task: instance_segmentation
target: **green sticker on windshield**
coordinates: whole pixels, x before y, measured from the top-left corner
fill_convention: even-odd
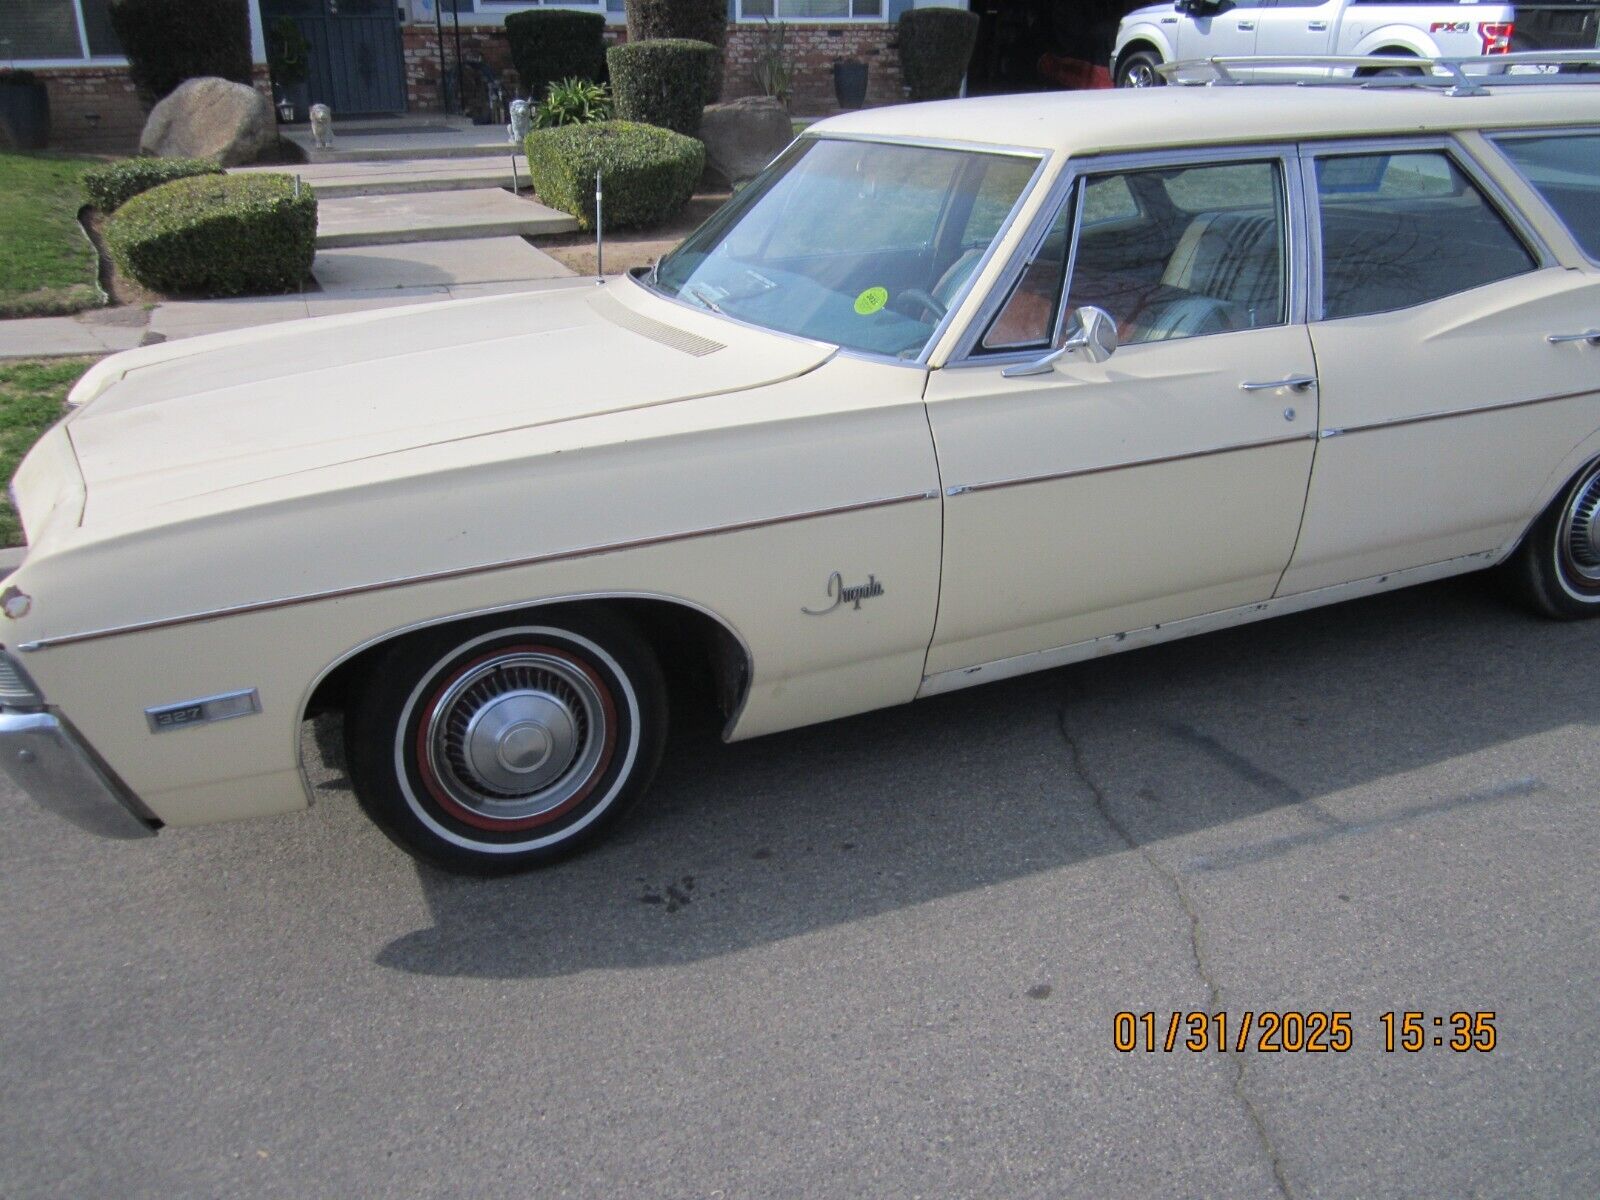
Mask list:
[[[854,304],[854,309],[857,314],[864,316],[871,315],[881,310],[886,306],[889,296],[887,289],[881,286],[875,286],[862,291],[857,297]]]

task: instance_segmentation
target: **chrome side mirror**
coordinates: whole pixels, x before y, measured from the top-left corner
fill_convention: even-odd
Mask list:
[[[1003,368],[1002,377],[1015,378],[1049,373],[1064,356],[1076,354],[1084,361],[1095,363],[1104,362],[1118,349],[1119,341],[1116,323],[1109,313],[1097,306],[1085,305],[1073,311],[1068,319],[1066,339],[1061,346],[1030,362],[1016,364]]]

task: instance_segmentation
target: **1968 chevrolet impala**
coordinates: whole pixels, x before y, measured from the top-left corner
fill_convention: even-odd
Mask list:
[[[123,834],[304,808],[299,728],[308,714],[342,708],[352,779],[365,810],[405,850],[453,870],[508,871],[547,861],[598,835],[647,790],[682,671],[713,680],[736,740],[1171,638],[1495,565],[1552,617],[1600,613],[1600,177],[1600,76],[1530,74],[1454,85],[1440,73],[1344,87],[1220,86],[960,101],[851,114],[820,123],[653,271],[563,290],[325,319],[150,347],[103,360],[75,389],[70,413],[28,456],[12,485],[31,548],[0,596],[0,763],[37,801],[90,828]]]

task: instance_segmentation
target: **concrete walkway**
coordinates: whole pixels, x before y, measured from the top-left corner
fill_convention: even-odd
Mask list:
[[[310,163],[299,166],[268,166],[235,168],[233,173],[296,173],[316,190],[319,201],[356,196],[496,188],[527,187],[529,183],[524,164],[518,159],[514,181],[510,146],[498,157],[430,159],[405,159],[362,162]]]
[[[318,249],[340,247],[489,237],[553,235],[578,229],[575,219],[530,199],[519,198],[499,188],[467,191],[436,191],[329,199],[318,202]]]

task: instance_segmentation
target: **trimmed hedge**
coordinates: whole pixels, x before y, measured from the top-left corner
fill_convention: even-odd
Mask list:
[[[710,43],[685,39],[660,39],[623,44],[606,51],[611,75],[616,115],[619,119],[654,125],[693,137],[699,132],[703,109],[711,92],[714,70],[720,55]]]
[[[129,200],[108,222],[104,239],[118,267],[146,287],[161,293],[218,296],[293,291],[309,276],[315,252],[317,202],[312,188],[302,185],[296,197],[294,177],[283,174],[197,176],[163,184]]]
[[[134,196],[166,183],[192,176],[222,174],[222,168],[215,160],[206,158],[174,158],[138,157],[91,168],[82,175],[83,187],[90,202],[104,214],[111,214]]]
[[[912,100],[928,100],[957,97],[975,47],[980,21],[976,13],[950,8],[925,8],[905,11],[899,18],[898,41],[902,77]]]
[[[251,39],[247,0],[108,0],[111,25],[129,61],[129,73],[147,109],[189,78],[215,76],[250,86],[252,82]]]
[[[658,127],[623,121],[607,121],[532,131],[527,137],[525,148],[530,177],[541,202],[573,215],[583,229],[593,229],[595,216],[594,180],[597,168],[601,173],[604,196],[605,229],[650,226],[674,216],[690,198],[704,168],[705,150],[701,142]]]
[[[628,42],[658,39],[686,39],[707,42],[718,50],[706,103],[713,103],[721,99],[723,80],[723,57],[729,21],[727,0],[626,0]]]
[[[606,19],[602,14],[552,10],[509,13],[504,20],[512,60],[526,95],[536,103],[543,100],[551,83],[573,78],[597,82],[605,79],[606,63],[604,38]]]

